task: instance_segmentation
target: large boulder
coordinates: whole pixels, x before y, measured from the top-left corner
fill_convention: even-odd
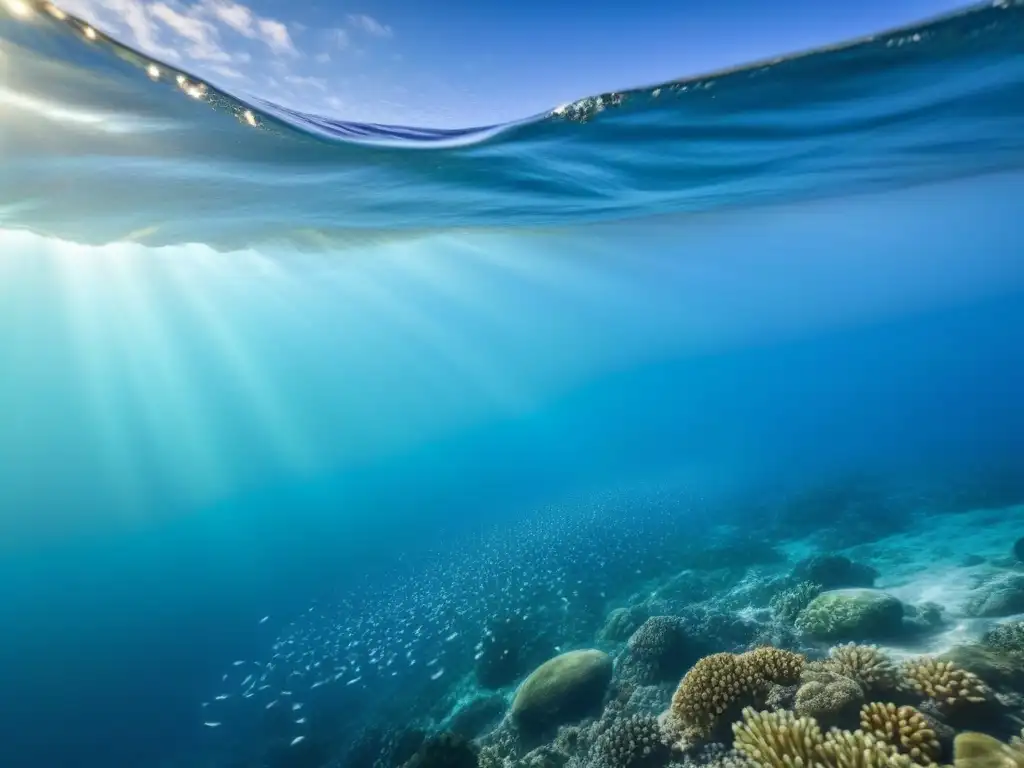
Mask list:
[[[973,616],[982,617],[1004,617],[1024,613],[1024,574],[1016,573],[1007,573],[989,582],[978,589],[966,607],[967,613]]]
[[[582,718],[601,710],[604,696],[612,678],[613,664],[611,657],[602,651],[589,649],[567,652],[548,660],[527,677],[517,691],[511,707],[511,717],[518,728],[531,731],[545,731]]]
[[[797,618],[796,627],[813,640],[832,642],[865,641],[896,637],[903,632],[904,607],[899,599],[883,591],[872,589],[840,589],[824,592],[813,599]]]

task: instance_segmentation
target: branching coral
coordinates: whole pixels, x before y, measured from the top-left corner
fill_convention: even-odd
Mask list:
[[[747,676],[747,665],[742,663],[740,655],[729,653],[718,653],[700,659],[683,678],[672,698],[671,712],[681,726],[697,734],[703,735],[711,731],[717,719],[731,705],[742,697],[753,695],[755,682]]]
[[[766,646],[743,654],[719,653],[700,659],[684,677],[673,696],[670,714],[684,730],[696,736],[705,736],[711,732],[719,718],[731,706],[757,699],[765,694],[772,683],[784,685],[795,683],[799,678],[804,662],[803,655]]]
[[[748,665],[748,676],[753,679],[758,680],[759,689],[764,689],[770,684],[788,685],[796,683],[800,678],[805,662],[805,657],[800,654],[768,646],[764,646],[742,654],[740,658]]]
[[[862,731],[853,732],[833,730],[823,734],[816,720],[809,717],[798,717],[791,711],[759,712],[746,708],[743,713],[743,721],[734,724],[735,748],[758,768],[911,768],[910,758],[896,754],[895,748]]]
[[[871,735],[859,730],[854,732],[833,730],[826,735],[825,741],[819,751],[821,757],[820,764],[828,768],[912,768],[913,764],[909,758],[896,752],[895,747],[882,741]]]
[[[871,692],[895,688],[900,680],[897,668],[887,656],[875,646],[849,643],[831,648],[827,663],[835,672],[856,682],[867,692]]]
[[[983,682],[975,675],[957,667],[951,661],[939,661],[928,658],[907,661],[902,668],[903,683],[902,687],[907,690],[912,690],[935,701],[941,706],[948,708],[959,706],[969,703],[981,703],[988,699],[988,691]]]
[[[822,590],[821,585],[810,581],[803,581],[775,595],[769,602],[769,606],[775,617],[782,621],[792,624],[800,613]]]
[[[733,725],[735,749],[761,768],[791,768],[795,766],[809,766],[819,762],[818,751],[824,741],[819,725],[813,718],[796,716],[792,711],[758,712],[748,708],[743,711],[743,720]]]
[[[860,722],[862,731],[894,746],[918,765],[927,766],[935,762],[940,752],[940,744],[934,731],[921,713],[913,707],[875,702],[861,708]]]

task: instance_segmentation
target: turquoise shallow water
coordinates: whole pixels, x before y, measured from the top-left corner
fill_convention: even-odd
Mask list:
[[[774,569],[789,566],[809,550],[849,549],[881,570],[880,585],[902,577],[916,553],[945,588],[899,582],[908,604],[921,594],[958,594],[944,577],[978,551],[1002,569],[1021,509],[1024,456],[1024,5],[998,4],[818,52],[724,73],[587,99],[513,125],[450,131],[344,124],[221,91],[99,36],[88,40],[75,18],[0,16],[0,685],[10,706],[0,724],[2,765],[370,767],[384,747],[370,735],[414,725],[440,731],[458,701],[479,691],[477,657],[498,624],[516,622],[510,641],[527,665],[556,650],[593,644],[606,615],[680,571],[710,569],[691,547],[719,544],[730,574],[702,577],[692,593],[656,608],[684,616],[718,643],[706,650],[738,650],[775,629],[751,583],[777,588]],[[906,540],[902,523],[985,505],[1002,511],[997,543],[963,532],[964,553]],[[913,529],[958,542],[955,516]],[[729,633],[749,618],[762,634]]]

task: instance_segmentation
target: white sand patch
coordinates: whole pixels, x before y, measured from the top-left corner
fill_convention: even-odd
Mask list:
[[[978,594],[977,589],[1001,575],[1024,567],[1013,561],[1012,544],[1024,534],[1024,504],[997,510],[980,510],[963,513],[921,517],[911,529],[875,542],[851,548],[843,552],[852,559],[872,565],[881,573],[876,585],[908,604],[935,603],[943,607],[948,626],[938,633],[911,644],[884,647],[896,659],[922,653],[940,654],[959,644],[975,641],[998,623],[1023,619],[1024,615],[996,619],[967,617],[967,606]]]

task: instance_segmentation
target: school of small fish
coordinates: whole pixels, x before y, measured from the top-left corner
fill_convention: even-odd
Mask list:
[[[345,696],[360,704],[398,695],[414,696],[425,686],[450,685],[472,671],[501,621],[536,619],[562,629],[570,624],[575,610],[602,609],[608,595],[645,572],[655,572],[665,561],[666,524],[678,518],[679,498],[669,495],[639,502],[612,496],[584,507],[547,508],[508,531],[447,552],[435,553],[416,568],[407,568],[390,583],[361,584],[330,605],[316,603],[278,627],[275,618],[267,615],[254,622],[260,631],[277,631],[265,660],[234,659],[210,699],[202,703],[203,725],[212,730],[259,712],[287,710],[294,730],[292,746],[304,741],[318,702]],[[626,508],[630,503],[638,506],[631,521]]]

